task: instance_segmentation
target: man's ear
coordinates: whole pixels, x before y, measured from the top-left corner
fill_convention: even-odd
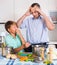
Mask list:
[[[31,14],[31,8],[33,7],[29,7],[29,11]]]

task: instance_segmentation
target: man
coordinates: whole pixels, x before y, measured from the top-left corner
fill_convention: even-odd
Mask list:
[[[54,29],[54,25],[49,18],[41,9],[39,4],[37,3],[33,3],[27,12],[17,21],[17,25],[22,28],[26,28],[27,30],[27,40],[29,43],[39,45],[37,44],[44,46],[46,46],[47,42],[49,42],[48,35],[48,30],[53,30]],[[32,47],[28,48],[29,49],[25,51],[32,51],[31,48]],[[28,16],[28,17],[27,18],[27,16]]]

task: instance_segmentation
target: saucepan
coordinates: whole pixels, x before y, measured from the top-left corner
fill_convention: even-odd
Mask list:
[[[44,47],[41,47],[41,45],[32,45],[32,51],[33,55],[37,56],[35,58],[35,62],[37,62],[44,59],[44,54],[43,50],[44,52]]]
[[[41,53],[41,47],[40,49],[39,45],[32,45],[32,53],[35,55],[40,57]]]

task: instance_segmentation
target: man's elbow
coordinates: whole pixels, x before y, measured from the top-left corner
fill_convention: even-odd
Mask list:
[[[55,25],[53,25],[48,29],[51,31],[55,29]]]

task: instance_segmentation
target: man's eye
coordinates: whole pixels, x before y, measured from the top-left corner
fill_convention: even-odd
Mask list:
[[[38,11],[33,12],[36,13],[38,13]]]
[[[29,12],[32,14],[33,14],[33,12]]]

